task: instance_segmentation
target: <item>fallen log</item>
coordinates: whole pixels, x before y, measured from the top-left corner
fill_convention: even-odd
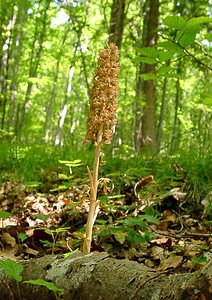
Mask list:
[[[47,300],[52,299],[75,300],[147,300],[172,299],[176,300],[195,299],[201,299],[206,300],[212,299],[212,261],[209,261],[202,269],[192,273],[174,274],[170,273],[170,270],[164,272],[160,272],[133,261],[125,259],[119,260],[112,258],[105,252],[100,253],[93,252],[84,256],[80,251],[66,258],[59,256],[48,255],[40,258],[23,262],[24,268],[22,275],[24,280],[29,280],[41,278],[54,283],[58,287],[64,289],[64,293],[56,298],[55,294],[50,291],[45,287],[29,284],[20,283],[21,300]],[[16,282],[6,276],[2,270],[0,270],[0,300],[7,300],[19,299],[18,295]]]

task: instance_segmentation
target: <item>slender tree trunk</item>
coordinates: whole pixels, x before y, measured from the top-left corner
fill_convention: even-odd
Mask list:
[[[115,43],[119,50],[121,50],[122,39],[123,37],[124,26],[126,14],[125,12],[126,0],[113,0],[112,6],[111,8],[110,23],[109,36],[108,43]],[[117,135],[115,131],[111,142],[110,149],[111,147],[111,153],[114,154],[114,148]],[[120,53],[119,55],[119,60],[120,58]]]
[[[156,126],[155,122],[156,102],[156,91],[155,80],[145,80],[143,84],[144,99],[145,103],[143,110],[142,121],[142,146],[147,150],[151,152],[156,152]],[[152,47],[156,45],[157,37],[157,33],[159,13],[159,0],[149,0],[149,14],[146,15],[148,19],[146,24],[148,25],[144,29],[144,47]],[[155,65],[145,64],[144,67],[144,73],[155,73]]]
[[[113,42],[114,43],[116,44],[119,49],[121,49],[122,38],[123,34],[124,27],[125,13],[125,0],[113,0],[113,3],[111,9],[110,27],[109,34],[109,43]]]
[[[55,139],[55,145],[62,145],[62,130],[66,117],[68,110],[68,104],[72,90],[72,80],[73,78],[75,65],[78,48],[79,48],[81,39],[82,31],[86,23],[87,18],[87,14],[88,12],[86,11],[84,23],[80,24],[79,29],[77,32],[77,41],[75,45],[73,57],[73,60],[70,66],[67,80],[65,98],[62,107],[61,111],[60,112],[57,130],[57,133]],[[73,123],[73,118],[72,121]]]
[[[14,33],[13,44],[12,46],[13,50],[11,54],[11,59],[13,62],[10,66],[10,70],[11,83],[9,87],[9,97],[10,101],[9,106],[8,121],[7,125],[8,127],[8,131],[13,130],[15,119],[15,109],[17,108],[16,99],[17,92],[18,88],[18,83],[19,63],[21,58],[23,43],[23,39],[25,22],[27,14],[27,7],[25,6],[21,6],[18,11],[18,13],[16,23],[14,29]]]
[[[140,63],[137,68],[136,83],[136,92],[133,113],[135,117],[134,126],[135,126],[134,133],[134,149],[136,153],[139,153],[142,147],[147,150],[151,152],[156,152],[156,126],[155,122],[156,102],[156,95],[155,80],[148,80],[144,81],[140,75],[150,73],[155,73],[155,65],[152,65]],[[138,45],[138,49],[142,47],[151,47],[155,46],[157,39],[157,32],[159,13],[159,0],[147,0],[144,2],[140,0],[140,15],[144,16],[143,23],[143,32],[140,28],[140,38],[137,44]]]
[[[166,76],[163,83],[162,96],[160,111],[158,127],[157,136],[157,151],[160,152],[161,143],[163,130],[163,123],[164,119],[166,102],[166,98],[167,84],[168,80]]]
[[[18,8],[14,4],[13,8],[13,12],[8,24],[6,28],[5,37],[5,41],[3,44],[1,61],[0,76],[0,106],[2,114],[1,119],[1,129],[5,128],[4,127],[6,110],[6,109],[8,97],[8,85],[9,73],[8,75],[10,56],[10,50],[12,38],[12,31],[13,31],[17,16]]]
[[[34,35],[34,39],[32,44],[32,48],[30,61],[29,72],[29,79],[26,92],[23,106],[22,111],[21,124],[19,124],[20,129],[22,129],[25,124],[25,116],[29,109],[29,102],[32,89],[33,85],[32,78],[36,78],[37,76],[37,72],[43,48],[43,43],[45,38],[48,18],[47,17],[47,12],[49,9],[49,5],[50,7],[51,0],[46,0],[44,9],[41,11],[42,15],[40,21],[40,17],[36,19],[36,23]],[[41,4],[42,0],[40,0],[39,5]],[[40,27],[40,23],[41,21],[41,25]]]
[[[64,124],[68,109],[68,102],[70,95],[72,91],[72,81],[74,73],[74,62],[70,65],[69,73],[67,81],[66,89],[66,93],[62,109],[61,108],[60,114],[57,131],[57,134],[55,140],[55,145],[61,145],[62,147],[62,129]]]
[[[179,138],[179,129],[178,114],[180,103],[180,83],[180,79],[178,78],[176,82],[175,104],[174,117],[174,118],[172,134],[171,140],[170,151],[172,152],[178,148],[179,146],[180,141]],[[180,73],[181,71],[181,62],[179,62],[177,73]]]
[[[142,73],[141,68],[142,70],[142,66],[140,63],[136,71],[136,86],[135,99],[132,112],[133,126],[134,131],[133,146],[134,151],[137,153],[139,152],[141,147],[142,131],[142,127],[141,116],[142,118],[141,106],[143,95],[143,81],[140,75]]]
[[[87,91],[87,95],[91,94],[90,93],[90,89],[89,80],[87,68],[84,54],[81,47],[80,48],[81,59],[82,61],[82,66],[84,74],[85,80]]]
[[[135,93],[135,97],[133,106],[132,111],[132,128],[133,136],[132,134],[133,140],[133,148],[136,154],[139,152],[141,147],[142,131],[142,124],[141,119],[142,115],[142,111],[143,89],[143,80],[141,76],[143,72],[143,65],[142,63],[138,63],[136,70],[136,80]],[[143,43],[142,36],[142,25],[141,23],[137,30],[139,38],[136,41],[136,47],[137,51],[136,55],[139,56],[139,51],[142,47]],[[139,0],[139,14],[140,18],[142,18],[146,11],[147,1],[143,2],[142,0]],[[144,27],[146,20],[144,17],[143,23],[143,27]]]
[[[51,94],[51,98],[48,104],[48,106],[45,120],[44,129],[45,137],[45,141],[48,141],[49,137],[49,134],[50,130],[49,125],[52,113],[52,108],[55,101],[55,99],[57,88],[57,83],[59,74],[60,64],[64,47],[65,42],[70,31],[70,26],[68,26],[64,34],[60,48],[60,49],[57,60],[55,72],[53,83],[53,86]]]

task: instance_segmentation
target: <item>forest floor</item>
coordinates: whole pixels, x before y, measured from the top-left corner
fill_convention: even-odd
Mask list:
[[[145,176],[140,176],[132,171],[124,174],[114,173],[99,179],[98,199],[100,200],[100,210],[94,228],[93,234],[92,251],[107,251],[113,258],[133,260],[160,271],[167,271],[179,273],[196,271],[206,264],[212,257],[211,210],[212,194],[210,190],[201,197],[197,197],[196,191],[189,181],[184,170],[178,166],[173,166],[178,174],[173,178],[167,179],[166,184],[160,185],[151,173],[146,172]],[[61,170],[44,170],[42,176],[42,182],[33,182],[23,183],[23,179],[15,180],[2,180],[0,186],[0,256],[14,260],[20,261],[43,256],[47,254],[64,254],[73,252],[81,249],[82,242],[85,236],[85,227],[89,203],[89,194],[90,190],[87,173],[83,172],[61,173]]]

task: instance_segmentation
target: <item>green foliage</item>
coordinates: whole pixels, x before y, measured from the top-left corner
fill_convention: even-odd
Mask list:
[[[192,260],[193,265],[194,264],[199,263],[203,263],[207,262],[207,257],[203,255],[201,255],[193,259]]]
[[[22,278],[21,274],[23,271],[24,270],[23,265],[10,259],[5,259],[7,260],[0,260],[0,268],[4,269],[5,273],[9,276],[16,280],[17,284],[18,291],[19,295],[19,299],[21,299],[21,297],[18,283],[22,282]],[[47,288],[55,293],[58,292],[63,292],[63,289],[56,287],[53,283],[46,281],[42,279],[36,279],[38,280],[33,280],[23,281],[23,283],[28,283],[36,285],[41,285],[47,287]]]
[[[64,290],[65,289],[58,288],[52,283],[44,280],[42,279],[35,279],[37,280],[33,280],[23,281],[23,283],[29,283],[35,285],[44,286],[48,288],[50,290],[54,292],[63,292]]]
[[[18,234],[18,238],[22,244],[28,237],[27,234],[25,232],[21,232]]]
[[[123,245],[125,243],[134,244],[138,244],[148,242],[153,236],[148,230],[148,224],[158,224],[159,220],[155,216],[151,215],[151,211],[149,209],[149,214],[145,214],[137,216],[128,215],[124,218],[120,218],[116,220],[115,224],[109,226],[105,220],[97,220],[96,223],[97,223],[96,228],[99,237],[106,239],[113,236],[116,241]],[[119,208],[113,206],[113,210]]]
[[[57,241],[59,234],[66,232],[70,228],[68,227],[60,227],[55,229],[45,228],[39,228],[40,230],[44,230],[45,232],[51,236],[52,242],[50,242],[46,240],[40,241],[42,242],[44,246],[52,248],[52,254],[54,254],[54,251],[56,246],[60,246],[60,245],[59,241],[57,244]]]
[[[22,280],[22,276],[20,274],[22,273],[23,269],[23,268],[22,264],[16,262],[10,259],[5,259],[7,260],[0,260],[0,267],[4,269],[7,275],[11,276],[14,279],[19,282],[23,281]]]
[[[1,211],[0,212],[0,218],[7,218],[13,215],[12,214],[12,213]]]
[[[163,21],[165,25],[171,29],[175,29],[175,37],[171,38],[170,36],[163,36],[161,37],[167,41],[159,41],[157,46],[144,48],[139,51],[139,57],[139,61],[150,64],[155,64],[156,62],[159,66],[157,73],[157,78],[164,77],[172,77],[179,78],[179,74],[174,73],[174,61],[178,58],[182,60],[185,55],[192,60],[194,57],[194,55],[187,52],[187,48],[194,47],[193,44],[195,42],[197,34],[200,34],[201,29],[200,25],[211,22],[211,18],[207,17],[202,17],[192,18],[187,21],[183,17],[179,16],[167,16]],[[156,79],[156,74],[143,74],[142,77],[146,80],[151,80]],[[173,66],[167,66],[163,65],[163,61],[169,60],[173,61]],[[210,67],[204,64],[206,69]],[[199,64],[201,64],[201,60],[199,60]],[[173,73],[169,73],[172,71]]]
[[[184,29],[186,24],[186,22],[184,18],[179,16],[170,16],[166,17],[163,21],[163,23],[171,28],[178,29],[176,30],[183,29]]]

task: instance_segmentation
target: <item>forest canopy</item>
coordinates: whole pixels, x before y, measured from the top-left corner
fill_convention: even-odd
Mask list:
[[[3,0],[1,4],[1,43],[0,110],[1,126],[0,137],[2,141],[26,146],[38,144],[71,147],[79,150],[85,137],[87,116],[89,107],[89,95],[99,50],[107,45],[108,41],[118,44],[120,55],[119,96],[116,131],[111,148],[112,152],[125,152],[136,155],[146,149],[151,152],[172,153],[181,149],[194,149],[200,155],[207,154],[211,145],[211,39],[211,13],[208,1],[192,2],[181,1],[177,2],[152,0],[142,1],[68,1],[32,0],[19,1]]]

